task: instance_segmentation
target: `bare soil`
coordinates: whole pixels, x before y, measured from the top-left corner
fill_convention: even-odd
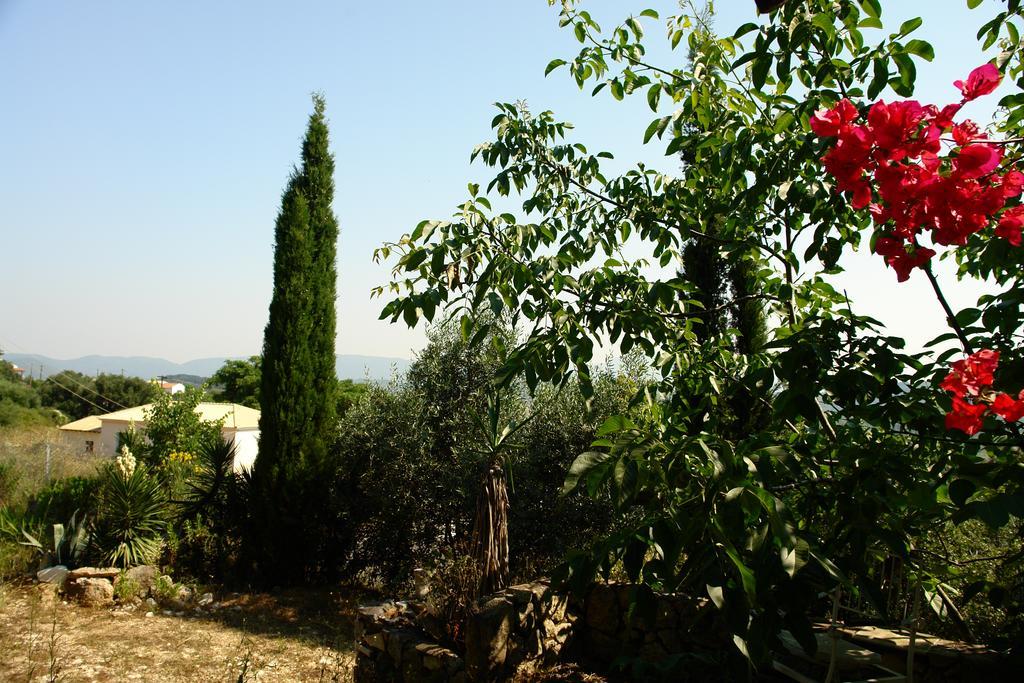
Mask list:
[[[346,594],[322,590],[289,591],[278,594],[230,594],[218,596],[211,608],[172,613],[142,604],[110,609],[86,608],[64,601],[45,586],[32,585],[0,586],[0,681],[45,681],[80,682],[119,681],[189,682],[308,681],[350,681],[353,661],[352,617],[356,603]]]

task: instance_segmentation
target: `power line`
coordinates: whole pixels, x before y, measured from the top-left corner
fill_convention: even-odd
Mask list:
[[[102,399],[121,408],[126,408],[128,407],[100,393],[93,388],[89,387],[68,374],[69,371],[65,369],[55,374],[72,381],[77,385],[101,398]]]
[[[99,409],[104,412],[109,412],[107,409],[95,403],[89,399],[77,393],[53,379],[53,376],[48,376],[45,381],[51,381],[59,387]]]

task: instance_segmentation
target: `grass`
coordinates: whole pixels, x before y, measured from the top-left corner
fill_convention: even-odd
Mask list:
[[[27,583],[4,588],[6,598],[0,609],[0,681],[59,681],[70,683],[101,681],[155,681],[168,682],[310,681],[338,683],[351,681],[353,664],[352,635],[354,600],[343,594],[314,590],[288,591],[273,595],[230,595],[219,601],[217,609],[193,610],[179,616],[159,611],[148,617],[145,605],[136,609],[87,609],[55,599],[45,590]]]
[[[9,498],[0,502],[12,506],[24,504],[30,496],[42,489],[51,481],[73,476],[89,476],[95,473],[98,467],[108,459],[102,456],[77,452],[64,442],[60,430],[54,427],[0,427],[0,462],[14,473],[14,489],[8,493]],[[47,444],[50,448],[49,469],[46,456]]]
[[[0,432],[0,514],[6,522],[9,533],[0,535],[0,578],[21,575],[34,569],[39,559],[32,550],[19,544],[18,530],[27,524],[30,531],[38,536],[46,531],[46,525],[38,520],[26,520],[24,516],[28,502],[51,482],[75,476],[92,476],[106,459],[102,456],[80,453],[65,443],[59,430],[54,427],[1,427]],[[46,456],[48,446],[50,457]],[[67,520],[49,520],[63,522]]]

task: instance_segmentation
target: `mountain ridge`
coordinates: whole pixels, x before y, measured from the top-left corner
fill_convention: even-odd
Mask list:
[[[47,377],[65,370],[70,370],[89,375],[100,373],[122,374],[150,379],[165,375],[187,374],[209,377],[228,360],[246,359],[246,356],[200,358],[178,363],[163,358],[143,356],[120,356],[90,355],[69,359],[58,359],[38,354],[18,353],[4,353],[3,358],[32,373],[34,377]],[[339,379],[387,381],[396,373],[402,373],[410,364],[410,360],[394,357],[385,357],[351,354],[338,354],[336,358],[335,369]]]

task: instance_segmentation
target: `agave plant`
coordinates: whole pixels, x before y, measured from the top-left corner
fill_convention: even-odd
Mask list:
[[[89,540],[87,516],[83,515],[81,519],[76,518],[79,512],[75,510],[67,524],[52,524],[52,547],[49,547],[24,528],[21,529],[21,535],[25,540],[18,541],[22,545],[33,548],[45,558],[47,566],[58,565],[63,565],[73,568],[79,566],[84,556],[88,546]]]
[[[92,548],[102,561],[108,565],[126,567],[154,562],[161,549],[163,537],[168,525],[169,502],[158,479],[150,474],[145,465],[139,464],[129,468],[110,465],[103,471],[97,507],[97,514],[92,526]]]

